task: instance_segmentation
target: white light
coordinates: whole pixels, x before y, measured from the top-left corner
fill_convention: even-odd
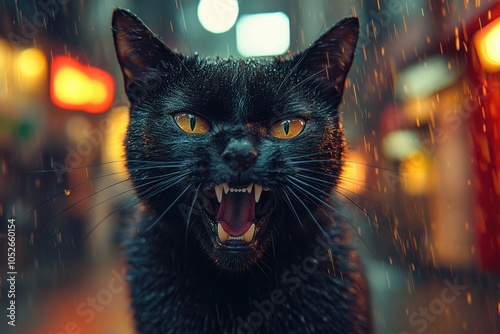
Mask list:
[[[290,35],[289,18],[285,13],[279,12],[274,13],[270,13],[246,15],[242,16],[238,21],[236,27],[237,47],[238,51],[241,55],[246,57],[255,56],[266,56],[283,54],[288,50],[290,43]]]
[[[232,28],[235,23],[238,16],[239,10],[238,2],[235,0],[201,0],[198,6],[197,14],[201,24],[208,31],[216,34],[225,32]]]
[[[414,64],[403,70],[399,75],[398,86],[398,90],[402,95],[403,99],[427,97],[445,88],[455,82],[458,77],[458,75],[456,71],[448,66],[448,61],[442,57],[433,57],[419,63]]]
[[[403,160],[409,157],[412,153],[417,152],[421,147],[421,141],[420,137],[416,132],[409,130],[397,130],[399,131],[394,131],[386,135],[383,139],[382,147],[385,154],[388,158],[396,160]]]

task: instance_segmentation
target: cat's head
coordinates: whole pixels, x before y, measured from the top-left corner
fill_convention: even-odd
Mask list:
[[[338,112],[347,73],[351,65],[359,30],[357,18],[345,19],[326,32],[305,51],[289,58],[249,59],[212,59],[180,54],[168,48],[132,12],[116,9],[113,16],[113,30],[116,49],[130,103],[130,123],[125,143],[128,168],[139,196],[148,208],[155,213],[159,224],[173,224],[171,217],[181,217],[189,233],[215,263],[228,271],[241,271],[249,268],[272,247],[284,247],[321,228],[313,215],[316,209],[325,203],[341,172],[344,142]]]

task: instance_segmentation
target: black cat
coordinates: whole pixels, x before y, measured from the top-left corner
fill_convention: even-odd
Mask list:
[[[351,247],[348,229],[334,220],[329,195],[338,182],[342,167],[344,145],[338,110],[346,77],[352,61],[360,25],[356,18],[345,19],[329,30],[305,51],[288,59],[280,57],[265,59],[213,59],[180,54],[169,49],[131,12],[117,8],[112,21],[115,45],[130,102],[130,122],[125,142],[127,166],[141,203],[142,219],[134,228],[127,245],[129,265],[128,278],[130,284],[137,329],[141,333],[371,333],[371,313],[367,286],[357,254]]]

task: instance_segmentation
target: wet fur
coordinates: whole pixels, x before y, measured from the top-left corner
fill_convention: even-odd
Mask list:
[[[139,333],[371,333],[370,307],[367,286],[358,256],[351,246],[349,233],[343,225],[335,222],[332,210],[325,204],[341,173],[344,144],[338,113],[345,79],[351,63],[359,28],[358,19],[346,19],[321,37],[305,52],[287,59],[275,58],[256,60],[214,59],[183,55],[170,50],[153,35],[133,13],[118,9],[113,15],[113,29],[118,58],[123,70],[127,94],[131,103],[129,127],[125,143],[128,169],[142,204],[142,217],[134,227],[127,243],[127,253],[130,267],[128,274],[137,329]],[[200,218],[201,212],[197,197],[200,188],[226,182],[232,171],[219,156],[230,138],[248,137],[258,150],[258,157],[245,176],[270,186],[277,202],[266,230],[256,249],[248,252],[229,252],[215,249]],[[266,130],[276,121],[296,114],[308,121],[304,132],[290,141],[270,138]],[[214,124],[211,133],[197,136],[185,134],[176,126],[171,115],[178,111],[194,112]],[[297,181],[302,175],[309,176],[315,189]]]

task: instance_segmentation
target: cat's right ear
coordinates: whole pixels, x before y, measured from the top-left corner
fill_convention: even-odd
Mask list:
[[[167,62],[173,60],[175,61],[176,55],[169,49],[165,45],[134,13],[124,9],[118,8],[114,10],[112,20],[112,28],[116,53],[124,76],[125,86],[127,87],[142,73],[148,69],[155,68],[163,61]]]

